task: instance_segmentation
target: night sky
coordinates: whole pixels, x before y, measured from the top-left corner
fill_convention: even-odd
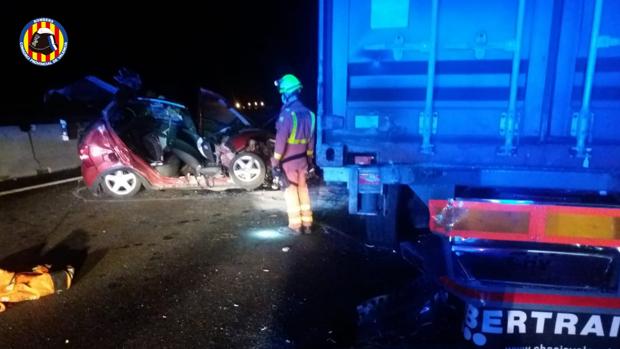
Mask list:
[[[187,104],[194,103],[198,87],[203,86],[219,92],[229,99],[242,101],[252,98],[263,98],[270,106],[280,103],[272,81],[286,72],[297,74],[305,85],[304,98],[311,107],[315,104],[317,25],[317,5],[315,1],[228,1],[202,2],[202,6],[192,5],[178,5],[138,7],[132,4],[132,9],[117,3],[103,2],[82,2],[72,6],[54,4],[46,6],[30,3],[2,15],[1,25],[3,100],[4,111],[0,115],[4,124],[12,122],[17,118],[20,122],[39,119],[46,111],[42,103],[43,92],[50,88],[57,88],[87,74],[92,74],[111,82],[115,71],[123,65],[141,73],[145,88]],[[19,33],[29,21],[40,17],[52,18],[63,25],[69,38],[69,45],[65,56],[55,65],[40,67],[26,61],[19,49]]]

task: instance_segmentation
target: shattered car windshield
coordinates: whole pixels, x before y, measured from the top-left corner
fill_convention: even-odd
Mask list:
[[[192,135],[196,135],[196,128],[189,112],[184,106],[175,103],[164,101],[141,98],[122,108],[117,108],[108,115],[112,127],[125,142],[136,149],[140,148],[141,140],[147,134],[159,135],[165,139],[164,144],[168,144],[179,137],[186,138],[193,144]]]
[[[173,125],[177,127],[186,128],[192,131],[196,129],[189,112],[186,108],[181,105],[147,100],[139,100],[138,102],[132,103],[121,110],[111,113],[109,117],[113,127],[121,130],[127,127],[138,126],[142,128],[151,128],[147,125],[154,126],[159,126],[164,127]]]

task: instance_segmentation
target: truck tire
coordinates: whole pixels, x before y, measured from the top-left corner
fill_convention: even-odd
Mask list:
[[[368,243],[377,247],[393,249],[398,245],[398,222],[399,204],[402,190],[402,186],[396,185],[386,185],[383,197],[379,205],[379,213],[375,216],[367,216],[365,220],[366,238]]]

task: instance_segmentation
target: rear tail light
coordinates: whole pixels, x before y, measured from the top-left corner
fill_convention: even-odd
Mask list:
[[[374,163],[374,157],[372,156],[355,156],[354,159],[354,163],[357,165],[370,165]]]
[[[89,157],[89,146],[85,144],[84,144],[79,147],[79,156],[80,160],[87,160]]]

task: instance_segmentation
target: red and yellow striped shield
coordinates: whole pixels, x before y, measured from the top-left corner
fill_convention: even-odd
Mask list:
[[[49,18],[38,18],[28,23],[21,32],[20,39],[20,48],[25,58],[33,64],[44,66],[54,64],[63,57],[68,46],[68,40],[66,32],[62,25],[58,22]]]

